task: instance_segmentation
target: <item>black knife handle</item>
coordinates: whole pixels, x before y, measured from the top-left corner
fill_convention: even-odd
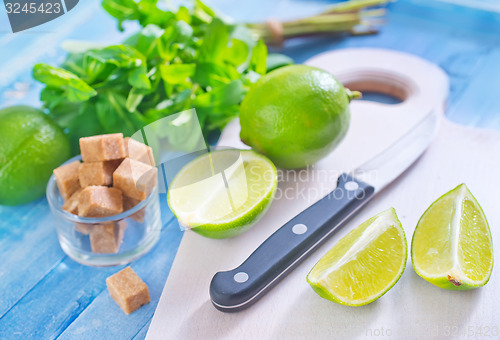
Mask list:
[[[229,271],[219,272],[214,275],[210,285],[210,294],[212,302],[216,308],[224,312],[234,312],[247,308],[277,283],[312,251],[324,241],[336,230],[348,221],[374,194],[375,188],[347,174],[343,174],[339,177],[336,189],[320,200],[293,218],[276,231],[253,252],[239,267]]]

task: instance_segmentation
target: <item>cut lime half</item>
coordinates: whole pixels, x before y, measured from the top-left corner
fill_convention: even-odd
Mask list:
[[[425,212],[420,219],[413,235],[411,253],[413,267],[417,274],[431,283],[439,287],[452,290],[464,290],[476,288],[485,285],[491,276],[493,265],[493,255],[492,240],[487,220],[479,204],[468,189],[465,184],[461,184],[435,201]]]
[[[270,205],[274,197],[277,186],[277,170],[271,161],[265,157],[250,150],[222,150],[209,153],[199,157],[187,164],[175,177],[169,187],[168,196],[168,204],[181,225],[207,237],[214,238],[225,238],[237,235],[247,230],[259,220]]]
[[[407,245],[404,231],[394,209],[391,208],[374,216],[350,232],[344,237],[329,251],[321,258],[308,274],[307,281],[321,297],[344,305],[359,306],[375,301],[388,291],[398,281],[405,269],[407,258]]]

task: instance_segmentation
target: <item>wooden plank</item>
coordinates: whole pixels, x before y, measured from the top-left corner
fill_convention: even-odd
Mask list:
[[[149,287],[151,298],[151,302],[130,315],[126,315],[111,298],[105,286],[104,280],[109,274],[95,273],[99,278],[98,287],[104,287],[88,305],[60,335],[60,339],[73,339],[83,336],[96,339],[100,338],[105,334],[120,334],[120,338],[127,339],[133,339],[142,329],[147,328],[156,308],[161,292],[177,250],[182,234],[176,221],[173,220],[162,233],[160,241],[152,252],[130,265],[146,283]],[[121,268],[112,268],[109,270],[112,274]]]
[[[137,340],[141,339],[141,340],[146,338],[147,332],[151,323],[151,319],[133,338],[135,340]]]
[[[80,265],[63,254],[58,245],[53,223],[45,223],[50,221],[50,215],[40,224],[33,223],[35,229],[51,231],[42,244],[29,244],[26,252],[18,253],[19,259],[8,263],[13,267],[8,269],[10,281],[5,284],[1,291],[11,293],[13,289],[16,293],[17,301],[10,299],[12,305],[0,319],[0,338],[9,338],[15,335],[27,335],[44,338],[52,338],[58,336],[70,325],[69,336],[74,328],[77,332],[82,326],[106,334],[110,330],[109,326],[129,331],[128,337],[132,338],[152,317],[171,264],[183,233],[167,207],[162,215],[163,228],[159,242],[148,255],[134,262],[133,267],[150,287],[152,302],[128,318],[110,298],[105,285],[105,278],[124,267],[97,268]],[[21,270],[13,268],[21,264],[33,254],[33,250],[43,252],[58,252],[61,258],[55,259],[41,256]],[[31,273],[36,272],[38,266],[44,269],[42,259],[54,266],[41,275],[30,277]],[[95,318],[99,320],[106,320],[108,324],[102,324],[103,328],[96,326],[95,322],[89,322],[88,318]],[[16,285],[21,284],[23,279],[29,282],[28,286],[15,290]],[[28,233],[30,239],[37,240],[40,233]],[[160,200],[161,207],[166,207],[165,195],[161,195]],[[56,241],[50,245],[50,240]]]
[[[0,206],[0,259],[5,259],[0,262],[0,318],[60,262],[65,256],[58,243],[52,216],[49,210],[47,201],[43,199],[21,208],[16,208]]]
[[[500,129],[500,102],[498,95],[500,92],[500,48],[489,51],[481,60],[480,66],[474,68],[474,76],[470,78],[467,87],[457,96],[457,100],[450,105],[449,116],[458,122],[462,124],[484,127],[495,129]],[[464,62],[461,68],[467,68],[467,62]],[[475,114],[479,112],[488,112],[491,114]]]

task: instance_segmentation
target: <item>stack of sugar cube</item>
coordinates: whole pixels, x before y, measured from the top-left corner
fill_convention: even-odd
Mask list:
[[[151,193],[156,185],[157,171],[154,160],[152,149],[148,146],[128,137],[123,138],[123,134],[117,133],[81,138],[79,142],[83,162],[75,161],[58,167],[54,171],[59,191],[65,202],[62,208],[71,213],[79,216],[96,218],[117,215],[134,207]],[[94,224],[77,223],[74,228],[81,233],[89,236],[92,251],[96,253],[118,253],[127,224],[125,220],[117,222]],[[130,217],[142,223],[144,218],[144,211],[138,211]]]

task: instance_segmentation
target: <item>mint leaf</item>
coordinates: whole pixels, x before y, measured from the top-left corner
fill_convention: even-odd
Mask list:
[[[294,60],[287,56],[282,54],[272,53],[267,56],[267,61],[266,65],[267,73],[271,72],[271,71],[281,67],[289,65],[294,64]]]
[[[166,83],[173,84],[182,84],[184,83],[195,74],[196,64],[173,64],[169,65],[161,65],[160,68],[162,78]]]
[[[140,17],[140,13],[138,5],[134,0],[103,0],[102,7],[112,16],[118,19],[118,27],[120,31],[123,31],[123,22],[129,20],[138,20]]]
[[[249,69],[261,75],[262,75],[266,74],[267,68],[266,62],[267,58],[267,48],[263,40],[259,40],[257,44],[253,49],[252,53],[252,57],[250,63]]]
[[[98,94],[97,92],[84,81],[74,74],[61,68],[51,66],[44,64],[36,64],[33,69],[33,78],[45,84],[50,88],[55,88],[59,89],[61,94],[67,98],[71,102],[84,102]]]
[[[141,127],[137,126],[131,118],[130,112],[126,107],[126,98],[120,94],[110,90],[102,93],[97,100],[95,105],[97,116],[101,125],[106,133],[110,133],[121,132],[129,136],[131,135]]]
[[[203,38],[203,42],[200,47],[199,56],[199,62],[205,63],[208,62],[214,62],[219,61],[224,58],[224,54],[228,47],[229,31],[229,27],[223,23],[219,18],[215,18],[208,26],[205,34]]]

